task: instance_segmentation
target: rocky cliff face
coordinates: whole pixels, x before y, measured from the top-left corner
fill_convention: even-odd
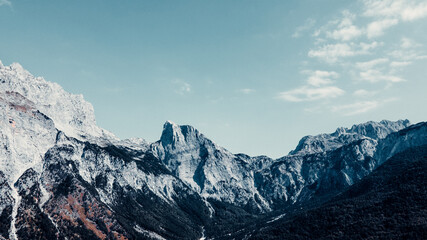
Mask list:
[[[396,132],[392,132],[382,139],[375,139],[365,136],[358,139],[333,150],[326,151],[309,154],[299,154],[289,155],[274,161],[270,168],[265,169],[255,174],[257,182],[261,184],[259,191],[270,203],[282,205],[291,202],[302,201],[339,192],[363,178],[388,159],[394,155],[411,147],[424,145],[427,141],[426,132],[427,123],[420,123]],[[356,125],[352,129],[358,128]]]
[[[64,91],[62,87],[55,83],[46,81],[41,77],[35,77],[28,72],[19,63],[14,63],[9,66],[4,66],[0,63],[0,92],[16,92],[23,96],[36,106],[38,110],[48,116],[55,124],[56,128],[64,132],[69,136],[81,139],[90,139],[104,142],[107,140],[118,140],[114,135],[103,129],[99,128],[96,124],[94,112],[92,105],[84,100],[82,95],[75,95]]]
[[[409,126],[410,124],[409,120],[400,120],[395,122],[386,120],[378,122],[370,122],[354,125],[350,128],[339,127],[333,134],[322,134],[314,136],[306,136],[302,138],[295,149],[288,154],[293,155],[303,155],[333,150],[357,140],[368,138],[370,139],[377,140],[385,138],[389,134],[398,131]]]
[[[255,211],[266,211],[270,210],[269,206],[258,192],[254,182],[254,173],[249,160],[237,155],[231,153],[225,149],[217,145],[207,138],[197,130],[190,126],[179,126],[169,121],[165,123],[160,141],[152,144],[152,149],[155,154],[166,166],[174,175],[182,180],[190,186],[203,197],[209,199],[213,199],[246,207]]]
[[[290,155],[277,159],[272,159],[265,156],[251,157],[244,154],[234,154],[217,145],[191,126],[181,126],[169,121],[165,123],[160,140],[150,144],[141,139],[119,140],[112,134],[96,126],[92,106],[80,96],[67,93],[58,85],[33,76],[17,64],[6,66],[0,65],[0,239],[195,239],[205,236],[217,236],[225,228],[257,219],[260,215],[337,193],[363,178],[393,155],[411,147],[427,144],[427,128],[425,123],[410,126],[407,120],[394,122],[386,121],[365,123],[348,128],[339,128],[335,133],[304,137]]]

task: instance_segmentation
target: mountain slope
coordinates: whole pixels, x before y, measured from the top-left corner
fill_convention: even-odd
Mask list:
[[[427,180],[427,145],[411,148],[395,155],[372,173],[330,201],[317,208],[301,212],[294,216],[276,221],[253,233],[249,239],[305,239],[309,238],[322,239],[425,239],[427,235],[427,204],[425,200],[427,196],[427,188],[425,184]]]
[[[335,133],[303,138],[293,154],[277,159],[272,159],[265,156],[252,157],[244,154],[234,154],[214,143],[196,129],[186,125],[181,126],[169,121],[164,124],[163,131],[159,141],[150,144],[141,139],[121,140],[96,125],[92,106],[80,96],[67,93],[58,85],[33,76],[17,64],[6,66],[0,66],[0,239],[197,239],[203,237],[221,237],[252,224],[286,213],[294,208],[318,201],[324,201],[337,194],[366,176],[392,156],[409,148],[427,144],[427,128],[425,123],[409,126],[408,120],[372,122],[355,125],[351,129],[339,128]]]
[[[40,100],[32,101],[26,97],[38,93],[37,97],[44,98],[43,91],[50,87],[61,92],[55,85],[33,77],[24,70],[11,66],[0,69],[1,88],[15,88],[18,92],[10,91],[0,92],[1,127],[0,170],[0,213],[2,218],[0,235],[6,239],[32,239],[32,235],[42,239],[52,239],[52,234],[61,239],[74,235],[80,238],[142,238],[163,237],[181,239],[193,239],[201,236],[203,220],[209,218],[210,211],[205,202],[200,196],[179,179],[173,176],[160,160],[147,151],[147,144],[140,140],[119,141],[95,127],[95,132],[85,131],[93,122],[75,125],[71,122],[67,123],[66,133],[57,129],[64,126],[62,122],[80,115],[91,114],[83,109],[73,109],[60,113],[49,110],[52,104],[47,105]],[[65,109],[75,104],[76,96],[64,94],[60,100]],[[72,135],[78,133],[78,138],[68,137],[68,133]],[[46,110],[48,115],[43,114],[41,110]],[[64,117],[54,120],[50,117]]]

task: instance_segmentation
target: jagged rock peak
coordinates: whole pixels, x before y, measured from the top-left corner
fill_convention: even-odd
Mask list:
[[[354,125],[350,128],[339,127],[334,133],[328,134],[321,134],[314,136],[306,136],[301,139],[295,149],[289,153],[290,155],[301,154],[308,154],[332,150],[340,147],[353,141],[365,138],[370,138],[374,140],[384,139],[389,134],[398,131],[411,125],[408,119],[395,121],[383,120],[379,122],[370,121],[365,123]]]
[[[181,126],[169,120],[165,122],[160,140],[163,145],[171,145],[184,144],[187,142],[193,141],[197,139],[201,135],[198,130],[193,127],[188,125],[183,125]]]
[[[404,119],[406,120],[391,121],[387,120],[383,120],[379,122],[370,121],[368,122],[356,125],[353,125],[352,128],[347,130],[349,132],[356,133],[375,139],[382,139],[392,132],[395,132],[407,127],[411,125],[409,119]]]

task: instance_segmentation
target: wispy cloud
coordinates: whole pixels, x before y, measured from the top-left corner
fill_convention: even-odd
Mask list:
[[[370,43],[364,43],[362,42],[358,44],[350,43],[344,43],[328,44],[324,45],[319,48],[308,52],[308,56],[312,58],[318,58],[328,63],[336,63],[340,58],[356,56],[357,55],[365,55],[370,54],[370,51],[383,44],[375,41]]]
[[[362,101],[354,102],[354,103],[335,106],[332,106],[330,110],[333,112],[341,113],[345,116],[351,116],[360,114],[368,112],[373,110],[389,102],[395,101],[397,99],[393,98],[390,98],[392,99],[380,100]]]
[[[378,70],[372,69],[366,71],[360,72],[360,79],[364,81],[368,81],[369,82],[374,83],[378,82],[383,81],[394,83],[406,81],[403,78],[396,76],[388,74],[384,74],[384,73]]]
[[[12,6],[12,5],[11,1],[7,0],[0,0],[0,7],[3,6]]]
[[[395,50],[391,51],[388,55],[394,58],[395,58],[396,61],[407,62],[415,61],[420,60],[427,59],[427,55],[425,52],[421,51],[417,48],[421,47],[422,45],[404,36],[401,40],[400,46]]]
[[[315,25],[316,21],[313,19],[310,18],[306,20],[304,24],[296,28],[295,32],[292,35],[293,38],[297,38],[301,37],[303,33],[311,29]]]
[[[423,1],[411,0],[384,0],[380,1],[376,0],[365,0],[361,2],[363,2],[364,6],[364,10],[363,15],[371,17],[389,17],[398,18],[403,21],[413,21],[427,16],[427,2]]]
[[[326,99],[335,98],[344,94],[345,91],[335,86],[324,86],[334,83],[333,79],[339,78],[339,74],[333,71],[324,71],[318,70],[314,71],[306,70],[301,72],[301,73],[309,76],[306,81],[306,85],[292,90],[280,92],[278,96],[279,99],[291,102],[295,102],[312,101]]]
[[[333,106],[331,109],[332,112],[339,112],[343,113],[343,115],[347,116],[356,115],[367,112],[376,108],[380,105],[380,102],[376,101],[359,101],[361,102],[357,102],[350,104],[337,106]]]
[[[390,63],[390,67],[395,68],[405,67],[413,63],[409,61],[394,61]]]
[[[416,5],[409,6],[404,9],[401,14],[402,18],[402,20],[407,21],[411,21],[426,17],[427,15],[427,2],[423,2]]]
[[[359,76],[360,76],[359,80],[366,81],[373,83],[384,81],[384,82],[393,83],[401,82],[405,81],[404,79],[395,75],[396,71],[390,66],[400,64],[403,66],[404,64],[400,62],[395,62],[388,64],[390,59],[386,58],[379,58],[368,61],[362,62],[358,62],[355,64],[356,68],[360,70]]]
[[[405,37],[402,37],[401,42],[401,48],[406,49],[412,48],[416,48],[422,46],[422,45],[409,38]]]
[[[348,41],[353,40],[364,35],[370,39],[382,36],[386,30],[402,22],[414,21],[423,18],[427,17],[427,2],[423,0],[384,0],[380,1],[376,0],[361,0],[363,7],[360,15],[369,21],[366,25],[353,23],[359,16],[347,10],[342,11],[341,17],[337,19],[330,21],[325,25],[319,28],[313,35],[316,37],[320,37],[323,33],[325,37],[340,41]],[[317,41],[322,40],[323,39],[318,38]]]
[[[356,38],[362,35],[362,30],[357,27],[353,25],[349,25],[351,26],[347,26],[339,28],[328,33],[329,36],[334,39],[339,40],[348,41],[352,39]]]
[[[344,43],[341,43],[337,44],[328,44],[321,47],[315,50],[311,50],[308,52],[308,56],[312,58],[318,58],[327,62],[331,63],[335,63],[338,59],[338,58],[343,57],[353,56],[356,54],[353,50],[350,45]]]
[[[333,71],[323,71],[317,70],[315,71],[303,71],[303,73],[305,73],[309,74],[309,76],[307,82],[310,85],[318,87],[318,86],[330,84],[334,81],[331,80],[339,77],[339,74]]]
[[[378,65],[383,64],[388,62],[390,60],[387,58],[377,58],[379,59],[374,59],[369,61],[363,62],[358,62],[356,63],[356,67],[362,70],[368,70],[373,68]]]
[[[370,97],[375,95],[379,92],[377,91],[370,91],[363,89],[358,89],[353,92],[353,96],[358,97]]]
[[[175,85],[175,92],[180,95],[184,95],[191,92],[191,85],[188,83],[179,79],[175,79],[177,80],[173,80],[173,84]]]
[[[348,41],[358,37],[362,35],[363,31],[358,27],[353,24],[353,20],[354,20],[356,16],[348,11],[349,10],[346,10],[342,12],[343,17],[339,20],[331,21],[329,24],[335,27],[335,29],[326,32],[327,37],[337,40]]]
[[[369,23],[366,29],[366,33],[368,38],[372,38],[381,36],[383,35],[385,30],[393,26],[398,24],[398,19],[395,19],[392,18],[388,19],[383,19],[371,22],[372,23]]]
[[[311,101],[324,99],[335,98],[344,94],[346,92],[345,91],[339,88],[334,86],[330,86],[318,88],[315,88],[307,86],[304,86],[299,88],[292,90],[279,93],[279,94],[278,98],[286,101],[293,102]]]
[[[392,27],[427,17],[427,0],[358,0],[362,7],[358,9],[346,10],[342,11],[339,16],[326,22],[323,26],[318,27],[311,36],[313,40],[313,44],[307,52],[308,59],[313,59],[317,60],[316,66],[326,63],[331,71],[302,71],[301,73],[307,75],[306,82],[303,86],[279,93],[278,98],[291,102],[305,102],[312,101],[311,106],[307,106],[306,111],[311,112],[318,110],[336,112],[345,115],[354,115],[371,111],[395,99],[373,100],[372,97],[384,95],[384,91],[398,83],[407,81],[401,69],[420,60],[427,59],[427,54],[422,51],[421,45],[408,37],[393,31],[394,35],[402,38],[400,42],[392,41],[386,35]],[[348,92],[352,93],[345,96],[358,100],[352,103],[325,107],[331,103],[328,99],[338,98]],[[351,85],[343,83],[337,85],[333,82],[339,78],[346,79],[346,78],[355,80]],[[304,67],[308,67],[312,60],[307,60]]]
[[[401,49],[397,49],[397,50],[392,51],[388,54],[392,57],[401,61],[409,61],[422,60],[427,59],[427,54],[420,54],[418,51]]]
[[[238,92],[245,94],[250,94],[255,92],[255,90],[254,89],[246,88],[242,88],[244,89],[239,89]]]

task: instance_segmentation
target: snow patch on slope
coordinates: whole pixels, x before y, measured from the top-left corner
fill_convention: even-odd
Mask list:
[[[15,225],[18,212],[19,204],[20,206],[21,199],[15,186],[12,185],[12,192],[11,192],[14,199],[15,200],[14,203],[12,211],[11,219],[11,227],[9,232],[10,236],[9,234],[10,239],[14,240],[18,240],[17,234],[17,230]]]
[[[150,231],[144,229],[138,225],[137,224],[134,228],[137,232],[141,233],[145,236],[153,239],[160,240],[167,240],[164,238],[158,234],[154,232]]]

